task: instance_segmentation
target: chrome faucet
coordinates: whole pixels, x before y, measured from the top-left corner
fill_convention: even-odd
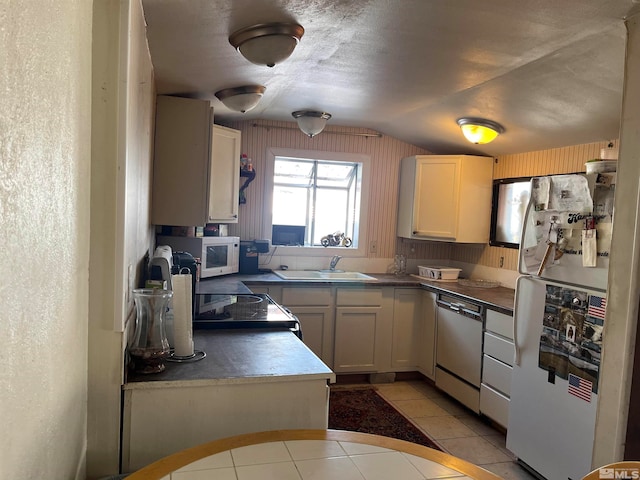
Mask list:
[[[335,255],[334,255],[331,260],[330,263],[330,270],[333,271],[334,271],[339,261],[342,257],[343,256]]]

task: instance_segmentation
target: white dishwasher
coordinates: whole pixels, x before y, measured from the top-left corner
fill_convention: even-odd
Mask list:
[[[437,300],[436,368],[436,386],[450,395],[475,412],[479,413],[479,405],[481,377],[484,310],[483,306],[445,294],[439,294]]]

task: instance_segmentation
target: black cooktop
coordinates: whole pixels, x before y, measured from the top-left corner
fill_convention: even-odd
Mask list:
[[[288,329],[302,337],[299,321],[289,310],[278,304],[267,294],[244,294],[232,295],[210,294],[196,294],[195,303],[195,312],[193,322],[193,329],[229,329],[248,328]]]

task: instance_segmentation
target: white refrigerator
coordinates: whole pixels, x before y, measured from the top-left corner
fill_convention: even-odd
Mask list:
[[[520,245],[519,270],[521,274],[516,285],[514,321],[514,341],[516,349],[512,378],[507,437],[507,448],[515,454],[520,462],[546,480],[579,480],[591,470],[602,340],[604,328],[609,253],[613,220],[613,200],[615,184],[615,173],[604,175],[561,175],[532,178],[530,199],[525,216]]]

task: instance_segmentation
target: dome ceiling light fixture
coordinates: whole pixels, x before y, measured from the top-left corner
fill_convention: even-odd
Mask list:
[[[299,129],[304,133],[311,138],[320,133],[324,128],[327,121],[331,118],[331,114],[324,112],[308,110],[292,111],[292,116],[296,119]]]
[[[229,88],[221,90],[215,93],[215,95],[225,106],[231,110],[244,113],[254,108],[260,101],[266,89],[266,87],[259,85],[248,85],[245,86]]]
[[[486,144],[491,142],[500,134],[504,133],[505,129],[499,124],[493,121],[479,118],[464,117],[457,120],[457,122],[468,141],[475,144]]]
[[[230,44],[252,63],[271,67],[285,60],[291,55],[304,33],[304,28],[296,23],[272,23],[270,24],[259,24],[241,29],[231,34],[229,38]]]

